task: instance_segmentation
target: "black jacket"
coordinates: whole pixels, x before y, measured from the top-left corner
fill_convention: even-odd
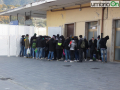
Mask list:
[[[36,35],[35,35],[31,37],[30,41],[30,45],[31,47],[33,43],[33,39],[36,39],[37,41],[37,39]]]
[[[63,43],[64,49],[70,50],[70,47],[68,46],[70,42],[70,39],[66,39],[68,40],[65,40],[64,45]]]
[[[53,37],[51,40],[47,42],[49,47],[49,51],[53,51],[53,53],[55,49],[55,45]]]
[[[95,50],[97,47],[97,40],[95,39],[93,44],[92,40],[92,38],[89,42],[89,47],[91,50]]]
[[[85,44],[85,49],[88,49],[88,41],[85,39],[84,38]]]
[[[56,45],[56,49],[62,49],[63,44],[61,39],[59,37],[59,40],[55,40],[54,42]],[[60,45],[59,47],[58,43],[62,43],[61,47]]]
[[[109,36],[105,36],[107,37],[101,39],[99,43],[100,44],[100,48],[106,48],[107,50],[107,48],[106,44],[108,39],[109,39]]]
[[[44,41],[41,35],[37,40],[37,44],[36,42],[37,47],[39,47],[43,48],[44,46]]]
[[[83,49],[81,47],[82,41],[85,39],[81,38],[78,43],[78,48],[81,49]]]

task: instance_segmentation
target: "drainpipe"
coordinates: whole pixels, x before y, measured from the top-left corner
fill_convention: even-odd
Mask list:
[[[103,38],[103,29],[104,17],[104,12],[105,8],[103,6],[102,11],[102,17],[101,30],[101,38]]]

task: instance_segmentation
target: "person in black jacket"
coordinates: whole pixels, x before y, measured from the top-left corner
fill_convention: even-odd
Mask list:
[[[24,35],[22,35],[22,37],[20,41],[20,45],[21,49],[20,47],[20,52],[19,56],[22,57],[23,57],[24,53],[25,42],[24,41]]]
[[[93,36],[92,38],[89,42],[90,54],[90,61],[93,61],[93,54],[96,54],[97,45],[97,41],[96,38],[95,40]]]
[[[75,49],[75,60],[73,61],[79,61],[79,52],[78,48],[79,50],[78,45],[78,37],[76,36],[75,35],[74,39],[77,45],[77,47]]]
[[[84,49],[83,49],[85,61],[87,61],[87,53],[86,53],[88,49],[88,41],[87,41],[85,36],[84,35],[85,47]]]
[[[34,60],[35,55],[35,51],[34,53],[35,48],[32,47],[34,38],[37,42],[36,32],[34,35],[34,36],[31,37],[30,42],[31,51],[31,55],[33,58]]]
[[[43,36],[43,52],[42,55],[44,59],[45,57],[45,53],[46,41],[45,36]]]
[[[104,57],[103,57],[105,54],[105,62],[107,62],[107,47],[106,44],[108,39],[109,41],[109,36],[105,36],[107,37],[101,39],[99,43],[100,45],[101,50],[101,54],[102,62],[104,62]]]
[[[65,56],[65,61],[63,62],[67,62],[69,56],[69,60],[70,58],[70,47],[68,46],[70,42],[70,39],[71,38],[67,37],[63,45],[64,46]]]
[[[38,42],[39,48],[40,49],[39,54],[39,59],[44,59],[42,58],[43,56],[42,57],[43,53],[44,44],[43,46],[44,40],[42,35]]]
[[[52,59],[54,56],[55,45],[54,42],[54,38],[52,38],[46,43],[48,43],[49,49],[48,59],[49,61],[52,60]],[[51,55],[51,59],[50,57]]]
[[[37,50],[36,55],[36,59],[39,59],[40,47],[40,41],[42,37],[41,34],[37,39],[36,46]]]
[[[56,46],[57,58],[58,60],[56,61],[59,61],[61,57],[61,53],[62,45],[62,38],[57,37],[58,39],[59,40],[55,40]]]
[[[78,36],[80,37],[80,39],[78,43],[79,51],[79,61],[77,62],[82,62],[83,58],[83,50],[85,47],[85,42],[83,44],[84,38],[83,40],[82,35]],[[80,47],[83,46],[84,46],[84,47]]]

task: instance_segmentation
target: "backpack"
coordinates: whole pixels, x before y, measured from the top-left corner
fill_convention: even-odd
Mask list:
[[[33,41],[32,48],[36,48],[36,39],[33,39]]]
[[[85,41],[83,40],[82,39],[81,48],[85,48]]]

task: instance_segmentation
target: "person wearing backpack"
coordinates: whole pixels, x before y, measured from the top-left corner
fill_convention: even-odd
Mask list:
[[[93,36],[92,38],[89,42],[90,54],[90,61],[95,61],[96,59],[96,55],[97,45],[97,41],[96,38],[95,40]]]
[[[83,58],[83,49],[85,49],[85,42],[83,38],[82,39],[82,35],[78,36],[80,37],[79,44],[78,42],[79,52],[79,61],[77,62],[82,62]]]

